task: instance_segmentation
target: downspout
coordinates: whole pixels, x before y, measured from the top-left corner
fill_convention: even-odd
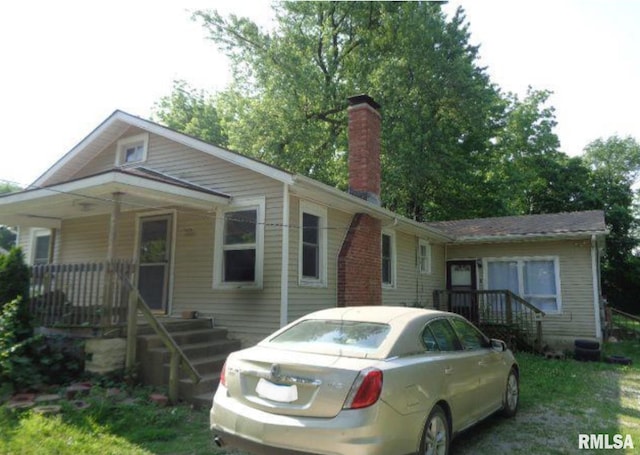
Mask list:
[[[284,183],[283,188],[283,202],[282,225],[282,246],[281,250],[282,254],[281,269],[281,290],[280,313],[280,326],[283,327],[288,323],[288,300],[289,278],[289,235],[290,213],[290,202],[289,187],[287,183]]]
[[[598,339],[602,338],[602,330],[600,308],[600,293],[599,270],[598,249],[596,236],[592,234],[591,241],[592,276],[593,300],[595,319],[595,335]]]

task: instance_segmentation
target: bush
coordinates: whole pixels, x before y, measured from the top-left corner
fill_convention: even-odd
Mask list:
[[[0,309],[6,304],[21,296],[26,302],[29,297],[29,290],[30,270],[28,265],[24,261],[22,249],[15,247],[6,255],[0,255]]]
[[[21,296],[5,305],[0,312],[0,382],[10,382],[18,389],[28,388],[41,382],[39,370],[33,359],[34,348],[41,342],[41,337],[34,337],[32,327],[25,316],[26,309]]]
[[[71,382],[78,379],[83,373],[84,367],[84,351],[82,342],[68,337],[54,336],[34,335],[34,331],[28,320],[23,314],[27,310],[20,297],[4,306],[0,314],[0,383],[11,383],[15,389],[20,390],[30,389],[43,384],[57,384]]]

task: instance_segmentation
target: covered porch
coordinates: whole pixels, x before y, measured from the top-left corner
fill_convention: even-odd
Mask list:
[[[0,197],[0,224],[19,227],[18,245],[22,247],[27,262],[33,265],[32,306],[34,313],[46,326],[103,327],[120,325],[124,312],[126,298],[116,275],[127,276],[138,289],[154,311],[168,312],[174,263],[176,231],[180,228],[177,218],[182,213],[214,218],[218,208],[228,206],[231,197],[143,167],[130,168],[116,168],[110,171],[40,188],[32,188]]]

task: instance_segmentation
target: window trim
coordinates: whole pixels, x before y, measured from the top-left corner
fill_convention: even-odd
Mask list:
[[[527,300],[524,290],[524,263],[536,261],[549,261],[554,263],[554,271],[556,291],[555,297],[557,306],[557,310],[542,310],[547,314],[562,314],[562,291],[560,275],[560,261],[559,256],[553,256],[529,256],[507,257],[495,257],[483,258],[483,282],[489,284],[489,268],[488,266],[490,262],[516,262],[518,275],[518,295]],[[544,297],[554,297],[551,295],[544,295]]]
[[[263,289],[264,251],[265,203],[265,197],[253,198],[239,199],[229,206],[217,211],[215,225],[213,285],[213,289]],[[255,265],[255,278],[253,282],[243,282],[239,281],[231,282],[225,282],[223,279],[224,243],[225,215],[228,213],[256,209],[256,239],[255,248],[256,252]]]
[[[395,289],[397,286],[397,256],[396,239],[396,235],[395,231],[389,230],[382,230],[380,241],[381,243],[380,247],[381,249],[381,268],[383,265],[383,237],[387,235],[390,239],[391,257],[390,256],[391,266],[391,282],[384,282],[384,278],[382,275],[382,269],[381,272],[382,287],[385,289]]]
[[[122,138],[117,141],[116,152],[116,166],[134,166],[144,162],[147,160],[149,137],[149,133],[143,133]],[[128,147],[134,145],[143,145],[143,150],[141,159],[135,161],[127,162],[125,154]]]
[[[423,239],[419,239],[418,246],[418,269],[420,274],[425,275],[432,275],[432,252],[431,245],[428,241]],[[423,245],[425,247],[426,253],[424,257],[422,256],[422,250]],[[423,258],[425,259],[423,263]]]
[[[299,286],[312,287],[327,287],[327,263],[328,250],[327,221],[328,217],[327,212],[327,208],[307,201],[300,201],[299,214],[299,222],[298,259],[298,282]],[[318,238],[319,244],[319,263],[318,278],[308,277],[303,276],[303,215],[306,213],[315,216],[319,218],[319,234]]]

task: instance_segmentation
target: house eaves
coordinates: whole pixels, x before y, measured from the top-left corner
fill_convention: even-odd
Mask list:
[[[384,228],[394,228],[407,233],[419,236],[424,236],[439,243],[453,242],[454,237],[446,234],[441,230],[410,219],[345,192],[305,176],[295,175],[293,184],[291,188],[292,193],[296,194],[312,201],[324,204],[347,213],[365,213],[382,221]]]
[[[50,168],[31,185],[35,187],[41,187],[67,180],[76,172],[107,147],[119,138],[128,128],[133,127],[164,137],[170,140],[258,173],[281,182],[289,184],[293,184],[293,174],[260,161],[208,143],[201,140],[145,119],[117,110],[112,114]],[[73,162],[78,162],[74,167]]]
[[[206,189],[193,187],[183,182],[174,182],[167,177],[151,176],[133,173],[120,169],[106,172],[41,188],[36,188],[0,196],[0,220],[3,224],[55,228],[59,228],[62,220],[111,213],[116,194],[120,196],[120,201],[123,211],[145,209],[153,209],[174,206],[185,206],[200,210],[213,211],[220,206],[227,206],[232,198],[225,194]]]

